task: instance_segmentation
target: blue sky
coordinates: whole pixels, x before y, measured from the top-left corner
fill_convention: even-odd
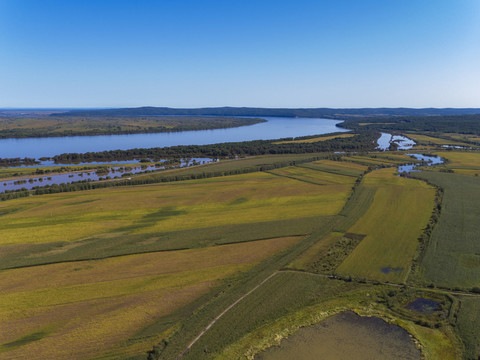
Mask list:
[[[301,107],[480,107],[480,0],[361,0],[298,1],[240,0],[236,1],[148,0],[0,0],[0,107],[93,107],[156,106],[185,107],[222,106]]]

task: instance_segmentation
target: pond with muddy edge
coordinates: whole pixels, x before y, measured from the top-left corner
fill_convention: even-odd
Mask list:
[[[421,353],[416,347],[410,335],[403,328],[388,323],[378,317],[362,317],[352,312],[348,311],[331,317],[316,325],[299,329],[295,334],[281,341],[280,346],[272,347],[256,356],[254,360],[312,360],[316,359],[335,360],[387,360],[391,359],[406,360],[416,360],[421,359]]]

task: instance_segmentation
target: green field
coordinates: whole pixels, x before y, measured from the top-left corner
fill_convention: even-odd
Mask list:
[[[466,350],[465,358],[469,360],[477,360],[480,356],[480,339],[479,335],[480,331],[480,297],[472,298],[474,297],[462,297],[458,317],[458,327],[459,333],[463,340]]]
[[[376,188],[373,202],[367,211],[347,232],[366,236],[338,268],[336,272],[340,275],[394,282],[405,282],[410,270],[410,265],[419,244],[418,239],[429,220],[432,211],[435,192],[433,188],[420,181],[402,178],[394,175],[394,169],[387,168],[369,173],[364,179],[364,186]]]
[[[466,288],[480,287],[480,243],[477,238],[480,231],[480,224],[478,220],[480,215],[480,178],[457,174],[452,174],[436,172],[421,172],[415,176],[429,181],[434,184],[442,187],[444,191],[441,214],[438,222],[433,231],[429,244],[422,262],[420,271],[425,281],[441,286],[453,288],[459,287]]]

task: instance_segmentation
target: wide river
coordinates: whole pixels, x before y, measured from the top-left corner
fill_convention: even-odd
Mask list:
[[[343,121],[317,118],[301,118],[261,117],[269,121],[253,125],[224,129],[144,134],[116,135],[58,137],[38,138],[10,139],[0,139],[0,158],[8,158],[27,157],[32,158],[49,157],[65,153],[77,153],[94,152],[110,150],[140,148],[162,147],[180,145],[201,145],[228,142],[237,142],[255,140],[264,140],[341,132],[346,130],[335,125]]]

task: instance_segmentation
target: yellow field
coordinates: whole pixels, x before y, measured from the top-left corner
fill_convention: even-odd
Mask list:
[[[324,141],[341,138],[349,138],[355,136],[355,134],[341,134],[339,135],[325,136],[312,138],[308,139],[298,140],[286,141],[276,142],[273,144],[281,144],[300,143],[313,143],[317,142]]]
[[[441,139],[441,138],[424,135],[410,133],[406,134],[411,138],[417,142],[424,143],[429,143],[437,145],[446,145],[465,146],[471,146],[471,145],[464,143],[445,139]]]
[[[435,152],[434,154],[438,156],[442,157],[448,160],[448,163],[445,165],[449,168],[456,169],[480,169],[480,152],[476,152],[446,151],[444,152]]]
[[[381,281],[404,282],[408,274],[412,260],[418,245],[418,240],[431,215],[435,193],[434,189],[421,181],[394,176],[395,169],[387,168],[370,172],[364,179],[364,185],[377,187],[373,203],[367,211],[347,232],[367,235],[339,267],[336,271],[341,275],[349,275],[359,278],[367,278]]]
[[[480,136],[471,134],[452,134],[448,133],[450,134],[444,134],[446,135],[457,140],[464,141],[470,141],[478,143],[480,143]]]
[[[180,230],[230,224],[234,224],[336,214],[343,206],[351,190],[351,186],[347,183],[343,184],[319,185],[266,173],[256,173],[174,183],[104,189],[47,195],[12,200],[0,204],[0,245],[11,244],[42,243],[61,241],[72,241],[108,233],[125,234]],[[313,171],[312,175],[324,179],[335,176]]]
[[[364,172],[367,168],[367,166],[350,162],[344,161],[321,160],[320,160],[314,162],[311,164],[317,164],[322,165],[326,167],[330,167],[336,169],[341,169],[356,170],[360,173]]]
[[[310,168],[292,166],[269,171],[272,173],[305,181],[310,182],[321,185],[349,185],[350,187],[355,183],[355,179],[350,176],[346,176],[317,170],[313,170]],[[338,191],[342,189],[342,187],[338,187]],[[347,186],[344,190],[348,189]]]
[[[94,261],[72,262],[9,270],[0,272],[0,359],[82,359],[94,357],[120,346],[122,356],[128,355],[131,347],[135,350],[135,342],[125,342],[143,328],[160,318],[185,305],[206,292],[221,279],[248,268],[279,251],[284,249],[298,241],[300,237],[290,237],[190,250],[133,255]],[[150,339],[149,348],[160,339]]]
[[[392,157],[392,159],[388,159],[384,157],[379,156],[377,157],[372,157],[377,155],[375,155],[371,156],[352,156],[344,157],[345,161],[350,161],[362,164],[374,165],[394,165],[401,164],[412,160],[411,159],[405,160],[407,159],[401,158],[396,158]]]

